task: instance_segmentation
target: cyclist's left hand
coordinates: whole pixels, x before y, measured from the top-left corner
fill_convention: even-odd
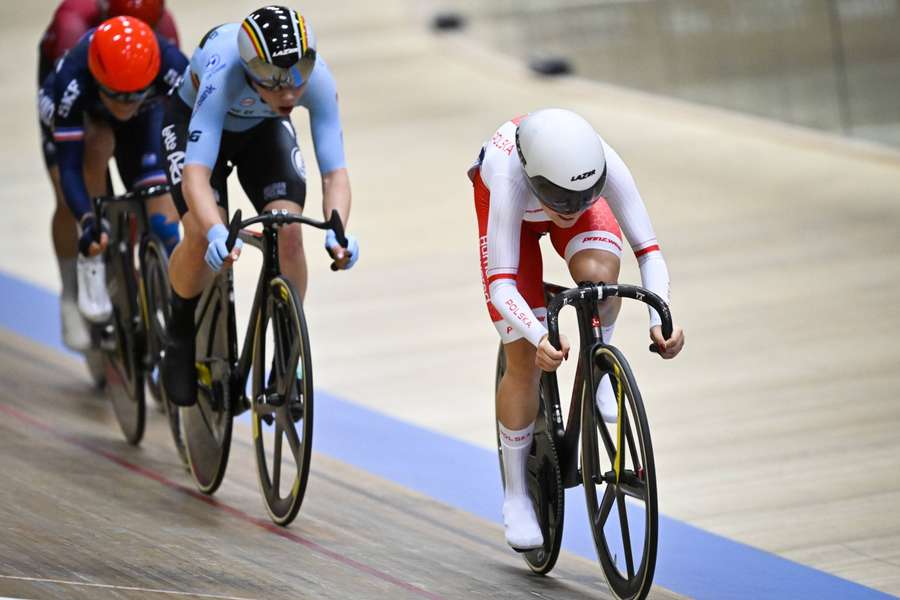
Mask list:
[[[325,245],[325,249],[334,260],[334,264],[337,269],[345,270],[351,268],[357,262],[359,255],[359,245],[355,237],[350,234],[345,234],[348,243],[346,247],[342,247],[338,242],[335,233],[330,229],[326,231]]]
[[[675,357],[682,349],[684,345],[684,333],[681,327],[674,325],[671,337],[667,340],[664,339],[661,331],[661,326],[656,325],[650,329],[650,338],[656,346],[660,356],[665,359],[670,359]]]

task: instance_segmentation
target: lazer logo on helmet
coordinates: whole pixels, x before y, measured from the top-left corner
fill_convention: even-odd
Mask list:
[[[596,168],[589,171],[572,177],[570,181],[574,182],[586,179],[592,176],[596,173]]]
[[[295,54],[299,53],[297,48],[290,48],[288,49],[287,49],[272,53],[272,56],[275,57],[285,56],[291,54]]]

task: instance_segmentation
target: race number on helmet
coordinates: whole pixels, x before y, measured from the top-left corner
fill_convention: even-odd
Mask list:
[[[266,6],[251,13],[242,23],[238,36],[239,52],[245,69],[251,79],[264,88],[273,89],[283,87],[299,87],[308,81],[316,61],[316,48],[314,34],[305,19],[294,10],[279,6]]]
[[[107,17],[124,16],[129,16],[136,17],[148,24],[151,28],[155,28],[162,15],[164,8],[164,0],[108,0]]]
[[[158,75],[160,64],[160,52],[155,33],[146,23],[134,17],[117,16],[107,20],[100,24],[93,34],[89,45],[88,60],[89,70],[99,85],[113,92],[135,92],[146,89]]]
[[[599,199],[606,179],[606,162],[601,139],[592,126],[579,115],[571,111],[553,108],[541,110],[528,114],[519,124],[516,131],[516,147],[531,190],[541,203],[560,214],[574,214],[587,208]]]

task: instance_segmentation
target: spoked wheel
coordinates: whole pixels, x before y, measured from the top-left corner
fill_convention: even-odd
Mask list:
[[[287,525],[297,516],[306,490],[312,446],[313,422],[313,391],[312,368],[307,328],[299,298],[293,285],[281,276],[269,281],[266,302],[255,332],[253,367],[253,403],[252,422],[259,483],[269,515],[276,524]]]
[[[551,435],[551,429],[547,424],[544,393],[544,382],[542,377],[540,405],[533,435],[534,440],[527,462],[528,489],[540,524],[544,540],[544,547],[522,553],[524,559],[532,571],[541,575],[551,572],[559,556],[563,531],[564,511],[564,490],[558,456]],[[505,370],[505,356],[502,343],[498,352],[496,379],[496,390],[499,385]],[[501,481],[505,482],[505,471],[499,433],[497,429],[496,438],[501,474]]]
[[[168,322],[170,302],[170,287],[168,276],[167,256],[163,245],[154,237],[150,237],[144,246],[142,262],[143,308],[147,334],[147,355],[145,363],[147,376],[147,387],[152,395],[165,411],[175,446],[184,465],[188,466],[188,458],[182,435],[178,406],[170,402],[165,396],[160,375],[160,364]]]
[[[110,323],[106,325],[101,336],[101,347],[104,351],[105,363],[104,373],[106,394],[110,398],[118,422],[127,441],[134,445],[139,444],[144,432],[145,418],[144,371],[143,365],[144,341],[143,324],[137,312],[136,283],[133,279],[134,272],[129,263],[131,254],[114,252],[109,262],[111,297],[113,313]]]
[[[197,318],[196,357],[198,384],[197,402],[194,406],[178,408],[189,467],[198,488],[206,494],[213,494],[221,483],[227,466],[232,430],[232,413],[229,383],[231,375],[229,360],[230,303],[224,295],[220,286],[214,286],[209,290],[210,297],[201,298],[200,305],[202,312]]]
[[[609,586],[618,599],[644,599],[651,589],[656,559],[658,535],[658,509],[654,462],[648,423],[640,394],[629,366],[624,357],[615,347],[597,346],[593,358],[595,385],[599,385],[602,375],[608,373],[619,407],[617,424],[607,424],[602,421],[594,400],[595,389],[588,391],[591,395],[583,399],[582,418],[582,472],[588,512],[598,558]]]

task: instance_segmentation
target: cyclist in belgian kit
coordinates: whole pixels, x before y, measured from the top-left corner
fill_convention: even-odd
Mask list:
[[[57,8],[40,41],[38,63],[38,85],[39,89],[53,70],[54,65],[69,50],[77,44],[88,31],[96,27],[109,18],[117,16],[132,16],[140,19],[155,29],[165,39],[177,46],[178,38],[172,15],[165,9],[163,0],[63,0]],[[55,253],[58,261],[62,283],[60,309],[64,344],[74,349],[84,349],[90,344],[89,333],[76,305],[77,285],[76,260],[79,231],[75,219],[66,203],[57,168],[56,146],[48,127],[42,126],[42,147],[45,165],[51,180],[56,198],[56,207],[52,220],[52,234]]]
[[[323,183],[323,206],[326,216],[335,208],[346,225],[351,205],[350,183],[345,162],[335,83],[323,59],[317,54],[314,35],[307,21],[293,9],[270,5],[254,11],[241,23],[224,24],[207,33],[194,53],[180,89],[167,112],[161,135],[168,163],[168,176],[186,234],[172,255],[169,270],[172,292],[169,338],[163,362],[163,383],[170,401],[180,405],[192,405],[197,399],[194,339],[194,313],[200,294],[219,270],[239,257],[240,239],[230,253],[226,247],[227,176],[236,168],[240,184],[258,212],[282,208],[298,214],[304,209],[306,190],[305,167],[289,115],[297,105],[309,110],[313,144]],[[307,280],[306,262],[299,223],[281,228],[278,238],[281,269],[304,297]],[[326,235],[326,248],[339,268],[351,268],[360,255],[357,241],[347,234],[348,248],[341,248],[331,230]]]
[[[560,334],[561,351],[548,343],[542,279],[542,258],[538,240],[547,233],[557,253],[565,259],[574,282],[614,283],[618,280],[623,230],[637,258],[644,286],[669,301],[669,275],[648,215],[629,170],[619,156],[580,115],[563,109],[545,109],[505,122],[485,144],[468,174],[473,182],[480,241],[482,278],[488,310],[504,345],[506,370],[498,388],[496,411],[505,471],[504,519],[506,540],[516,550],[535,549],[544,541],[527,489],[525,470],[536,418],[540,372],[557,370],[569,351],[569,341]],[[669,340],[662,337],[659,315],[650,309],[650,336],[663,358],[674,358],[684,345],[683,330],[676,326]],[[603,339],[610,343],[620,305],[620,298],[604,299],[599,308]],[[604,420],[614,423],[617,417],[615,398],[607,375],[599,387],[596,402]]]

